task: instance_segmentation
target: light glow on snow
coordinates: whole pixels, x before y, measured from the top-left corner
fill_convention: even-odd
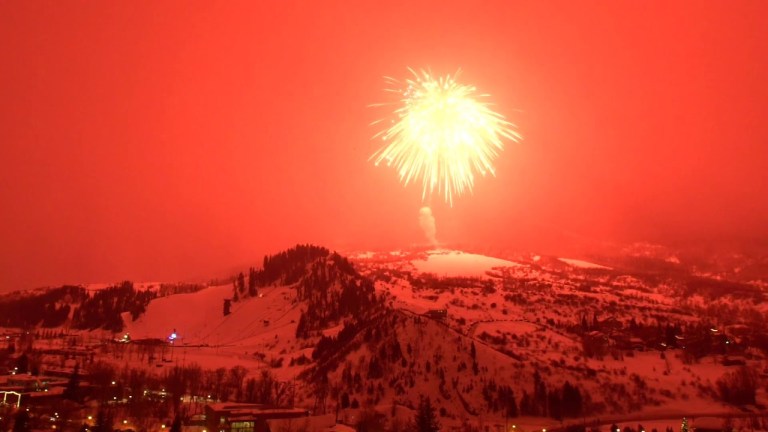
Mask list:
[[[438,276],[461,277],[480,277],[485,276],[487,272],[500,267],[513,267],[520,266],[520,264],[507,260],[459,251],[444,250],[428,251],[426,259],[413,260],[413,264],[419,272],[426,273],[432,273]]]
[[[574,267],[588,269],[603,269],[610,270],[613,268],[581,260],[565,258],[558,258],[558,260]]]

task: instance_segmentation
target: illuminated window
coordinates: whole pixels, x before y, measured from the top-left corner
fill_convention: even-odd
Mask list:
[[[239,422],[232,422],[231,427],[231,432],[254,432],[255,422],[253,421],[241,421]]]

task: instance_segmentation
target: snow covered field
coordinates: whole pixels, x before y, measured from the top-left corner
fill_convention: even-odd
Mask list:
[[[427,259],[419,259],[412,261],[418,272],[429,273],[444,277],[446,276],[451,277],[459,276],[470,277],[485,277],[486,273],[496,268],[511,267],[519,266],[520,264],[505,260],[481,255],[452,250],[437,250],[427,252]]]

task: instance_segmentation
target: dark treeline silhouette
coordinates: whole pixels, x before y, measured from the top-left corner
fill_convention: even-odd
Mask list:
[[[359,330],[358,323],[347,323],[336,336],[322,336],[317,343],[313,351],[312,355],[313,361],[323,357],[324,357],[328,354],[337,352],[339,348],[349,343]]]
[[[330,251],[323,247],[308,244],[306,245],[298,245],[292,248],[274,255],[264,257],[263,268],[259,271],[255,272],[256,286],[265,286],[277,283],[287,285],[297,282],[306,272],[306,266],[318,259],[329,255]]]
[[[264,257],[262,270],[253,270],[251,274],[254,278],[255,286],[261,287],[278,284],[283,285],[289,285],[297,282],[306,272],[308,265],[318,259],[326,257],[331,254],[327,248],[308,244],[306,245],[299,245],[273,255],[268,255]]]
[[[724,402],[735,405],[754,405],[756,402],[756,393],[758,386],[758,381],[755,373],[746,367],[741,367],[735,371],[727,373],[717,380],[716,385],[720,397]]]
[[[341,381],[337,383],[350,400],[350,394],[363,395],[365,385],[370,386],[378,383],[375,400],[378,401],[383,391],[381,378],[396,365],[400,365],[403,360],[403,352],[394,329],[397,321],[397,315],[385,311],[352,317],[336,336],[322,336],[313,351],[312,357],[315,363],[298,377],[314,384],[317,399],[325,399],[328,395],[329,386],[327,376],[344,364],[341,377]],[[364,345],[376,347],[368,360],[364,373],[365,377],[358,372],[353,373],[347,355]],[[354,399],[350,406],[360,404]],[[403,393],[402,385],[396,385]]]
[[[730,336],[723,329],[717,330],[717,326],[707,319],[695,322],[674,321],[660,314],[640,322],[633,317],[628,320],[622,321],[610,317],[600,321],[595,314],[590,320],[583,314],[580,323],[564,325],[557,322],[553,324],[580,336],[585,357],[601,359],[610,352],[641,350],[655,350],[682,349],[683,360],[687,363],[693,363],[708,355],[740,354],[748,347],[753,347],[768,352],[768,337],[758,330],[764,326],[761,321],[748,327],[748,333],[743,334],[738,341]]]
[[[377,303],[374,287],[371,281],[359,275],[347,259],[335,253],[322,260],[318,260],[310,265],[305,275],[297,285],[297,298],[307,302],[306,310],[302,311],[296,331],[296,337],[303,338],[309,336],[314,331],[326,328],[345,317],[362,315]]]
[[[415,418],[416,431],[421,432],[438,432],[440,429],[440,424],[437,419],[436,413],[429,397],[421,397]]]
[[[513,389],[509,386],[503,385],[497,385],[494,380],[489,380],[483,388],[483,396],[490,410],[494,412],[500,412],[506,417],[518,417],[518,408]]]
[[[28,293],[14,293],[0,298],[0,327],[30,328],[39,326],[47,328],[64,326],[71,318],[70,326],[77,329],[104,329],[119,333],[123,328],[122,313],[129,312],[134,320],[144,313],[149,302],[158,295],[152,290],[136,290],[131,282],[127,281],[92,293],[79,286],[66,286]]]
[[[295,336],[306,339],[316,331],[330,326],[347,316],[362,314],[377,302],[373,283],[359,274],[347,258],[320,246],[310,245],[298,245],[290,249],[270,256],[265,256],[262,269],[250,268],[247,274],[241,272],[234,279],[233,299],[237,301],[244,298],[258,296],[258,289],[273,285],[295,285],[298,301],[306,301],[306,309],[302,311]],[[225,309],[225,314],[230,311]]]
[[[193,293],[201,290],[207,287],[206,285],[193,283],[160,283],[158,290],[158,296],[163,297],[176,294]]]
[[[129,312],[133,320],[137,319],[140,315],[144,313],[148,304],[157,294],[150,290],[136,290],[131,281],[126,281],[119,284],[95,292],[87,298],[74,310],[72,318],[72,327],[78,329],[103,329],[115,332],[122,331],[124,324],[121,316],[122,312]]]
[[[44,327],[56,327],[64,324],[69,317],[72,303],[78,303],[88,297],[84,288],[77,286],[64,286],[32,293],[13,293],[0,298],[0,326],[5,327],[28,328],[40,325]]]
[[[273,255],[265,255],[261,269],[250,268],[247,275],[242,272],[235,276],[233,283],[234,287],[233,297],[235,301],[247,297],[255,297],[258,293],[258,288],[273,285],[290,285],[299,281],[305,274],[309,265],[318,259],[327,257],[331,252],[327,249],[322,247],[306,244],[308,245],[299,245]]]
[[[187,396],[207,401],[212,400],[255,403],[278,407],[292,406],[294,400],[293,389],[289,383],[278,381],[270,371],[262,370],[255,376],[248,377],[248,369],[238,365],[230,368],[204,369],[198,364],[175,366],[159,374],[154,374],[146,369],[125,367],[120,369],[106,362],[96,362],[88,366],[89,379],[92,385],[91,398],[102,403],[117,399],[125,402],[134,416],[148,415],[146,411],[161,410],[159,417],[166,416],[171,409],[177,413],[181,407],[182,397]]]
[[[571,384],[567,381],[560,388],[548,386],[543,380],[538,371],[534,372],[534,391],[530,395],[524,391],[519,403],[519,414],[526,416],[547,416],[559,420],[566,418],[574,418],[586,414],[584,397],[578,387]]]

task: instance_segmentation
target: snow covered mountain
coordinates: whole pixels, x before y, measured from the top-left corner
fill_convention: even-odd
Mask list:
[[[354,253],[349,259],[315,246],[300,246],[266,258],[263,264],[220,284],[171,289],[160,285],[103,287],[96,293],[74,288],[0,298],[0,307],[9,310],[42,294],[56,300],[54,310],[71,307],[58,323],[25,321],[23,327],[41,332],[51,328],[74,335],[106,335],[115,342],[101,349],[103,361],[157,373],[172,368],[199,367],[207,371],[242,366],[247,378],[269,373],[278,382],[291,383],[298,404],[318,412],[335,412],[349,420],[366,407],[404,419],[410,417],[423,396],[429,396],[446,426],[467,423],[504,424],[507,417],[522,417],[517,424],[549,425],[562,419],[679,415],[688,412],[728,413],[734,409],[728,391],[741,367],[755,375],[755,404],[765,402],[763,370],[768,346],[764,289],[758,284],[731,282],[678,271],[672,273],[637,271],[582,259],[531,255],[497,258],[452,249]],[[75,319],[75,309],[105,317],[85,326]],[[209,398],[237,398],[238,392],[219,393],[211,387]],[[123,324],[119,331],[111,323],[116,312]]]

